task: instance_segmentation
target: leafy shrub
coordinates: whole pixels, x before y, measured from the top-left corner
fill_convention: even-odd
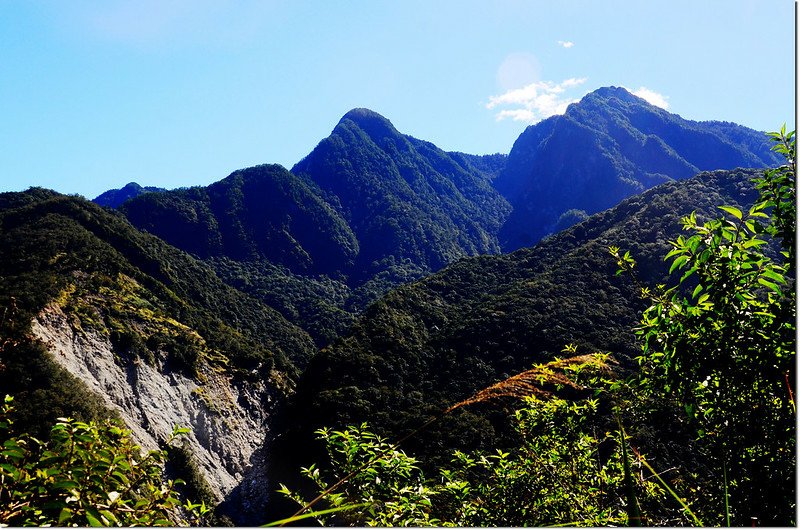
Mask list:
[[[683,274],[672,286],[646,287],[633,273],[635,263],[630,253],[611,247],[621,272],[630,271],[649,305],[636,332],[644,347],[638,370],[627,382],[611,383],[600,374],[580,374],[584,368],[598,365],[575,358],[542,365],[489,387],[444,412],[494,397],[527,395],[527,406],[515,414],[522,443],[512,450],[470,455],[458,451],[450,467],[440,469],[439,480],[426,479],[414,458],[366,430],[366,425],[338,431],[318,430],[331,457],[332,471],[325,473],[313,466],[304,470],[322,492],[310,504],[284,486],[281,491],[304,506],[297,515],[324,499],[330,507],[314,513],[323,522],[378,525],[581,525],[636,524],[643,521],[659,524],[703,524],[696,511],[707,521],[742,524],[753,519],[772,525],[793,524],[795,515],[796,413],[792,383],[795,379],[795,198],[796,180],[794,132],[771,134],[788,163],[755,180],[759,197],[750,209],[720,206],[729,217],[700,223],[693,213],[682,221],[691,236],[675,238],[665,260],[672,260],[669,272]],[[671,417],[657,417],[654,410],[669,411],[672,406],[683,412],[694,435],[695,462],[677,462],[670,483],[630,443],[620,418],[625,413],[650,443],[676,432]],[[606,419],[616,414],[619,427],[610,429]],[[552,369],[573,367],[577,370],[558,374]],[[675,489],[688,489],[688,501]],[[558,395],[565,390],[579,391],[577,395]]]
[[[189,522],[200,523],[207,510],[205,504],[181,503],[175,488],[181,481],[163,480],[163,468],[167,458],[167,450],[155,450],[144,453],[130,440],[130,432],[111,422],[88,423],[62,418],[52,427],[48,441],[41,441],[26,434],[12,436],[12,398],[7,395],[0,416],[0,524],[14,526],[132,526],[136,525],[165,526],[185,525]],[[177,428],[166,444],[187,431]]]
[[[608,378],[606,356],[594,355],[554,361],[505,380],[448,409],[449,413],[457,408],[495,398],[524,396],[525,405],[515,413],[516,428],[522,439],[520,446],[511,450],[472,454],[456,451],[450,466],[440,469],[438,479],[426,478],[415,459],[367,429],[367,424],[338,431],[320,429],[317,435],[326,443],[332,469],[323,471],[315,465],[302,470],[321,492],[317,500],[324,500],[329,506],[316,514],[321,523],[381,526],[531,526],[572,524],[580,526],[625,525],[641,514],[630,509],[630,499],[651,511],[653,521],[673,523],[686,522],[679,510],[662,507],[663,488],[652,479],[633,478],[625,446],[629,441],[617,431],[607,429],[598,421],[600,408],[608,407],[619,386]],[[298,514],[313,505],[283,485],[281,491],[304,507]]]
[[[662,396],[682,407],[699,440],[700,447],[719,480],[705,494],[708,505],[716,506],[718,519],[746,525],[752,518],[769,525],[783,525],[793,521],[796,503],[795,473],[796,415],[792,384],[795,379],[795,215],[796,177],[794,132],[771,133],[776,151],[785,156],[787,164],[766,171],[755,183],[760,195],[753,206],[745,210],[730,206],[721,206],[727,217],[700,223],[693,213],[682,220],[683,228],[692,235],[676,237],[665,259],[671,261],[670,272],[682,274],[679,280],[669,287],[661,285],[654,289],[641,285],[643,296],[651,302],[636,330],[644,345],[638,384],[653,394]],[[633,274],[635,262],[630,255],[612,247],[621,269]]]

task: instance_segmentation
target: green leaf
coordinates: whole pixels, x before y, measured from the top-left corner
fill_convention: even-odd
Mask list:
[[[697,285],[693,291],[692,296],[692,298],[696,298],[699,293],[703,290],[703,286],[701,285]]]
[[[766,241],[759,239],[752,239],[743,243],[742,247],[745,249],[763,245],[767,243]]]
[[[693,266],[684,273],[679,282],[682,283],[689,277],[692,275],[697,271],[697,267]]]
[[[53,484],[53,488],[69,491],[75,489],[79,489],[80,485],[76,482],[71,480],[63,480],[65,481],[60,481]]]
[[[100,514],[110,523],[116,525],[118,524],[118,521],[116,517],[111,511],[107,510],[100,510]]]
[[[679,254],[685,250],[682,248],[675,248],[667,253],[664,258],[664,261],[677,254]]]
[[[61,526],[65,526],[64,524],[67,520],[71,518],[72,514],[73,513],[71,509],[67,508],[63,508],[60,512],[58,518],[58,524]]]
[[[676,268],[681,267],[688,261],[688,256],[678,256],[680,257],[676,258],[670,268],[669,273],[671,274]]]
[[[7,456],[16,459],[20,459],[24,458],[24,453],[21,451],[17,449],[8,449],[10,450],[5,450],[1,452],[0,451],[0,455]]]
[[[769,269],[765,269],[762,273],[762,276],[769,278],[777,282],[782,284],[786,284],[788,282],[784,276],[780,275]]]
[[[762,278],[758,278],[758,283],[770,289],[779,294],[781,293],[781,290],[779,286]]]
[[[741,220],[743,217],[742,211],[735,207],[729,206],[719,206],[719,210],[720,209],[732,215],[738,219]]]
[[[176,426],[175,425],[173,432],[173,436],[180,436],[191,433],[191,429],[187,428],[183,428]]]
[[[93,508],[87,508],[85,516],[88,522],[91,527],[101,527],[106,526],[100,521],[101,517],[99,513]]]

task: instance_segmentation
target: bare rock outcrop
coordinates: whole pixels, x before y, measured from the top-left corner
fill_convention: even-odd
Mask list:
[[[219,368],[203,362],[196,378],[165,370],[157,361],[153,366],[141,361],[121,361],[107,335],[92,330],[76,329],[58,304],[51,303],[32,322],[32,334],[47,345],[55,360],[105,400],[106,407],[118,412],[138,443],[145,449],[154,449],[171,434],[175,425],[192,429],[183,442],[218,500],[223,501],[240,483],[266,480],[260,454],[268,431],[268,419],[278,394],[262,381],[239,381]],[[248,504],[259,503],[259,499],[252,499]],[[262,483],[262,491],[267,492],[267,485]]]

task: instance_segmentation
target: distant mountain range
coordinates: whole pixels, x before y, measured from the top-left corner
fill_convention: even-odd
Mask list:
[[[505,155],[478,156],[444,152],[431,144],[398,133],[387,119],[361,108],[345,115],[330,135],[290,171],[278,166],[261,166],[240,170],[211,186],[136,195],[119,208],[133,224],[210,263],[227,282],[262,299],[309,332],[321,346],[345,330],[368,303],[395,286],[419,278],[461,257],[501,251],[496,235],[511,206],[490,185],[503,166]]]
[[[128,200],[144,193],[151,192],[156,192],[167,191],[163,188],[153,187],[141,187],[137,182],[132,182],[119,189],[108,190],[97,197],[92,201],[101,206],[116,208],[120,206]]]
[[[496,234],[511,208],[490,184],[506,162],[502,154],[482,157],[441,151],[432,144],[400,134],[387,119],[364,108],[347,112],[328,137],[289,172],[278,166],[260,166],[238,171],[221,181],[205,188],[182,189],[158,194],[137,194],[120,208],[134,224],[202,258],[223,256],[238,260],[265,259],[299,274],[321,274],[346,280],[353,287],[395,268],[402,268],[417,276],[438,269],[462,256],[500,252]]]
[[[224,280],[278,308],[286,318],[307,330],[321,346],[345,330],[364,307],[391,288],[422,277],[464,257],[504,252],[527,246],[657,184],[685,178],[707,169],[766,166],[777,162],[763,134],[728,122],[691,122],[652,105],[621,88],[599,89],[569,107],[564,116],[556,116],[524,130],[509,154],[479,156],[442,151],[433,144],[399,133],[385,117],[366,109],[355,109],[345,114],[329,135],[289,171],[279,166],[259,166],[241,170],[210,186],[149,193],[133,184],[97,197],[96,203],[132,196],[119,208],[133,224],[212,264]]]
[[[294,195],[288,200],[308,200],[309,193],[328,203],[340,219],[319,222],[317,235],[306,232],[300,237],[325,239],[328,225],[344,221],[355,240],[333,250],[325,262],[310,266],[311,256],[290,258],[292,251],[281,257],[265,256],[275,264],[285,264],[294,272],[344,273],[351,285],[374,278],[377,274],[400,266],[418,275],[434,271],[462,256],[510,251],[537,243],[540,239],[660,183],[687,178],[700,171],[769,166],[779,162],[761,132],[728,122],[687,120],[646,102],[623,88],[609,87],[593,91],[565,112],[528,127],[517,140],[507,157],[501,154],[480,156],[444,152],[432,144],[399,133],[387,119],[367,109],[355,109],[345,114],[330,135],[290,171],[306,182],[291,186],[309,187],[303,199]],[[115,207],[148,191],[160,191],[132,183],[119,190],[110,190],[93,201]],[[143,221],[148,207],[141,204],[127,208],[137,225],[173,241],[184,239],[171,228],[158,228],[156,220]],[[268,201],[286,205],[283,191],[275,190]],[[247,175],[251,184],[259,173],[253,168],[230,175]],[[211,249],[194,249],[195,240],[181,248],[208,253]],[[308,230],[300,226],[288,226],[287,236],[293,238],[293,230]],[[214,251],[230,255],[230,246]],[[192,193],[174,192],[188,199]],[[241,231],[251,230],[240,220]],[[265,237],[254,232],[251,237]]]
[[[514,208],[498,235],[505,252],[532,245],[545,236],[567,227],[589,215],[611,207],[623,199],[667,181],[684,179],[706,170],[772,166],[780,162],[762,133],[732,123],[690,121],[652,105],[622,88],[610,87],[599,89],[587,95],[578,103],[569,106],[564,115],[555,116],[527,128],[516,141],[509,155],[506,167],[495,182],[496,188]]]
[[[479,156],[447,151],[397,131],[387,119],[365,108],[348,111],[325,139],[290,170],[274,164],[242,169],[209,186],[167,190],[130,184],[89,201],[38,188],[0,195],[0,386],[15,396],[20,415],[15,426],[38,435],[57,416],[123,418],[143,445],[154,448],[176,422],[191,428],[186,467],[197,471],[191,486],[240,524],[263,524],[265,498],[283,467],[313,462],[312,428],[368,419],[384,435],[401,432],[479,387],[557,355],[566,343],[574,342],[583,350],[613,351],[624,364],[636,353],[630,330],[641,307],[633,284],[615,274],[607,245],[627,247],[636,255],[643,279],[656,282],[664,276],[663,252],[678,230],[678,217],[693,210],[710,216],[718,204],[745,205],[754,195],[749,180],[763,167],[777,163],[763,134],[731,123],[687,121],[614,87],[594,91],[560,115],[527,128],[509,154]],[[470,410],[448,419],[412,448],[430,462],[457,446],[484,447],[503,437],[503,411]]]

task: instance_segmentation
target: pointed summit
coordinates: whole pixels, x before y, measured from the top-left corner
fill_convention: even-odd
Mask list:
[[[655,105],[621,87],[611,86],[597,89],[570,106],[564,115],[554,116],[527,128],[518,139],[509,155],[507,166],[493,183],[513,206],[513,211],[500,231],[499,237],[505,251],[534,244],[547,235],[583,217],[612,207],[627,197],[668,181],[687,178],[701,171],[742,167],[765,167],[778,162],[763,134],[734,124],[686,120]]]
[[[377,113],[369,109],[363,108],[355,108],[346,113],[340,120],[336,127],[346,127],[351,123],[355,125],[366,133],[372,140],[378,140],[385,137],[397,137],[402,136],[388,119]]]
[[[398,132],[389,120],[371,110],[357,107],[344,115],[329,137],[322,140],[312,152],[292,168],[292,172],[315,183],[341,212],[355,233],[360,245],[360,250],[351,279],[361,281],[383,271],[401,271],[409,277],[436,270],[462,256],[498,252],[500,248],[494,235],[510,209],[507,203],[491,186],[491,177],[471,164],[466,156],[454,157],[433,145]]]
[[[344,114],[340,121],[340,123],[345,120],[351,120],[357,123],[364,121],[375,120],[388,121],[387,119],[378,113],[367,108],[354,108]]]

